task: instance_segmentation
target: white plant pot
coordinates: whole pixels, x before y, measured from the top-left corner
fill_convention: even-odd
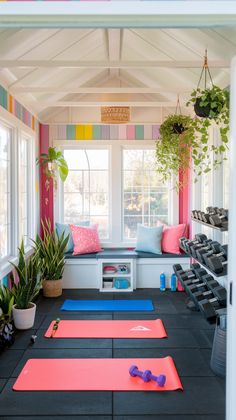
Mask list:
[[[31,302],[30,304],[30,308],[26,309],[20,309],[16,308],[16,305],[13,305],[13,316],[14,324],[16,328],[22,330],[29,329],[33,327],[35,318],[36,306],[35,304]]]

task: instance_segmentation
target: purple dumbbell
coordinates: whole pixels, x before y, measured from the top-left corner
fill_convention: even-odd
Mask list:
[[[150,382],[148,381],[153,380],[161,387],[163,387],[165,384],[166,380],[166,376],[164,375],[154,376],[150,370],[146,370],[143,372],[138,370],[138,367],[134,365],[133,365],[129,368],[129,372],[132,377],[136,377],[137,376],[141,378],[144,382]]]
[[[162,374],[161,374],[158,376],[153,375],[151,371],[149,370],[147,370],[143,373],[147,379],[147,381],[153,380],[154,381],[161,387],[164,387],[166,380],[166,376]]]
[[[146,382],[150,381],[149,377],[149,373],[147,376],[145,372],[149,372],[147,371],[143,372],[138,370],[138,367],[136,365],[132,365],[129,369],[129,373],[132,377],[136,377],[137,376],[141,378],[144,382]]]

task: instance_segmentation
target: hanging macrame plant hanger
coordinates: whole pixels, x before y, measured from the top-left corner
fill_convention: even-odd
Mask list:
[[[185,130],[185,128],[181,122],[177,122],[173,124],[173,131],[174,133],[179,135],[183,133]],[[177,97],[177,102],[175,111],[175,115],[182,115],[181,106],[180,107],[179,93]]]
[[[214,86],[208,63],[207,48],[205,51],[204,59],[204,63],[201,72],[197,87],[197,91],[199,90],[200,93],[200,86],[204,78],[204,90],[208,89],[207,88],[207,80],[208,76],[211,83],[211,87],[215,87]],[[211,108],[210,104],[206,105],[207,106],[201,105],[202,99],[200,95],[196,100],[195,104],[194,105],[194,110],[197,116],[205,118],[208,118],[211,110]]]

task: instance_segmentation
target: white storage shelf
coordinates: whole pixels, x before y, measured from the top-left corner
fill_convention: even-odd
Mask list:
[[[133,259],[101,259],[99,262],[100,292],[129,292],[133,291],[134,287],[135,271],[135,265],[136,261]],[[118,279],[122,280],[127,280],[130,286],[126,288],[119,287],[115,287],[115,283]],[[114,270],[107,271],[105,267],[113,267]]]

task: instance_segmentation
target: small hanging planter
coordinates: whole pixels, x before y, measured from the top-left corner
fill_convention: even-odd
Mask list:
[[[182,123],[177,123],[179,122],[173,124],[173,133],[175,134],[179,134],[179,135],[183,133],[186,129]]]
[[[160,127],[160,137],[156,142],[156,164],[157,172],[161,175],[163,183],[171,179],[174,174],[175,178],[175,188],[178,189],[183,188],[187,181],[187,175],[190,165],[190,154],[192,149],[195,150],[198,146],[195,141],[194,132],[192,125],[192,118],[189,116],[176,113],[167,117]],[[179,174],[180,169],[182,171],[183,179],[180,185]],[[177,111],[179,104],[179,99],[178,99],[176,111]]]
[[[201,105],[202,101],[201,97],[197,97],[195,102],[194,105],[194,110],[196,115],[203,118],[208,118],[210,116],[210,112],[211,108],[209,104],[204,106],[205,105]]]
[[[228,148],[229,114],[229,92],[213,84],[213,82],[208,65],[207,50],[204,57],[204,62],[197,88],[191,93],[191,98],[186,105],[193,105],[196,116],[193,120],[192,128],[199,145],[198,151],[192,152],[192,158],[193,168],[196,176],[195,180],[204,173],[208,172],[220,165],[226,158],[225,153]],[[217,145],[211,144],[209,137],[209,127],[213,124],[218,124],[221,137],[221,141]],[[204,74],[204,88],[199,87]],[[207,88],[207,77],[209,79],[211,86]],[[214,156],[213,161],[213,166],[212,163],[212,156]]]

